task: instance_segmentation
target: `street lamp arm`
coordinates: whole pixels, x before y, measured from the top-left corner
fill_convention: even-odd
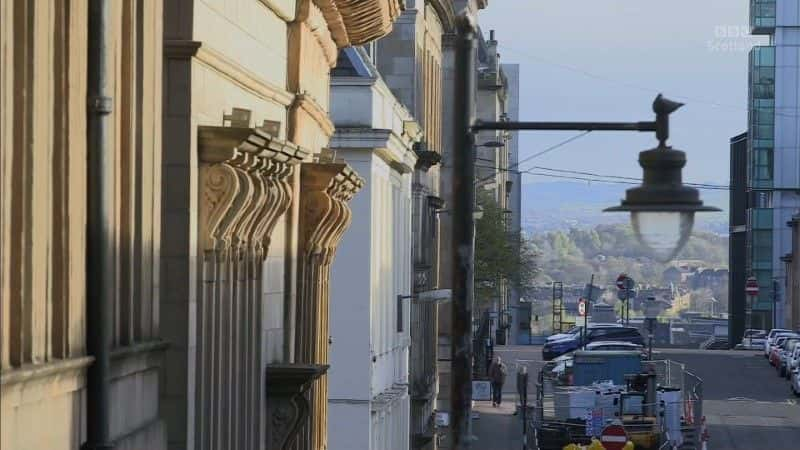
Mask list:
[[[664,98],[660,93],[654,101],[652,107],[653,111],[656,115],[656,121],[624,122],[524,122],[502,121],[475,121],[471,127],[472,132],[487,130],[530,130],[573,131],[626,131],[655,132],[661,147],[665,147],[669,134],[669,115],[684,105],[684,104]]]
[[[635,122],[516,122],[504,121],[498,122],[480,121],[476,121],[472,127],[472,131],[493,130],[519,130],[582,131],[624,131],[657,132],[657,123],[653,121]]]

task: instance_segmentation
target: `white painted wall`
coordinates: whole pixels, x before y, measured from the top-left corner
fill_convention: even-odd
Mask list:
[[[398,332],[397,296],[410,294],[412,286],[411,173],[415,160],[411,139],[404,134],[404,123],[412,120],[408,111],[397,102],[381,79],[367,77],[335,77],[332,81],[332,116],[338,131],[330,143],[337,157],[345,160],[365,179],[366,185],[351,201],[352,223],[342,238],[331,272],[331,345],[329,377],[329,450],[401,450],[409,448],[409,424],[410,404],[406,386],[408,378],[410,299],[403,302],[403,332]]]
[[[331,288],[331,334],[333,342],[331,348],[329,378],[330,417],[329,446],[331,450],[407,448],[408,434],[408,417],[398,412],[383,413],[384,419],[375,427],[358,428],[347,425],[347,420],[360,420],[361,416],[373,416],[370,423],[375,422],[370,403],[377,397],[408,382],[409,314],[408,300],[403,303],[404,332],[397,332],[396,295],[408,295],[411,285],[411,174],[400,174],[374,153],[368,150],[337,149],[337,155],[345,160],[365,178],[367,186],[351,200],[353,223],[343,237],[332,269]],[[407,393],[393,409],[409,407]],[[391,445],[374,447],[376,442],[391,443]]]

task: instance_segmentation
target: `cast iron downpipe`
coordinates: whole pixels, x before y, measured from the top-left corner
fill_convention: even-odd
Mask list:
[[[107,88],[107,54],[109,39],[108,0],[90,0],[88,13],[87,120],[87,188],[88,194],[86,275],[87,351],[95,360],[88,370],[87,403],[87,440],[84,446],[85,450],[104,450],[113,448],[110,432],[110,362],[112,323],[112,308],[111,271],[113,267],[113,256],[111,246],[111,219],[113,203],[113,155],[108,145],[109,115],[112,109],[112,101]]]
[[[453,192],[453,216],[452,265],[453,269],[451,282],[452,292],[451,392],[450,396],[452,448],[457,450],[469,448],[471,436],[472,366],[472,315],[474,268],[474,247],[475,225],[474,213],[475,199],[475,141],[472,129],[474,118],[476,71],[476,31],[472,19],[465,14],[457,19],[457,33],[455,46],[454,101]]]

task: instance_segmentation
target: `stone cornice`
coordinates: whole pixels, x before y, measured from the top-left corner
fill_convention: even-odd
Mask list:
[[[86,368],[93,362],[94,358],[89,356],[55,361],[44,364],[28,365],[12,370],[4,370],[0,376],[0,385],[4,386],[36,380],[52,376],[64,377],[67,374],[76,374],[82,371]]]
[[[198,41],[178,40],[165,40],[164,45],[164,53],[167,58],[184,59],[193,58],[220,74],[227,79],[242,88],[265,100],[272,101],[285,107],[290,105],[294,99],[294,95],[284,89],[274,85],[256,75],[225,55]]]
[[[162,366],[163,362],[163,353],[168,347],[168,343],[161,340],[148,341],[114,349],[111,355],[112,361],[111,380],[121,379],[132,374],[154,369]]]
[[[306,20],[306,24],[322,49],[325,55],[327,62],[330,67],[335,67],[338,55],[338,50],[341,46],[334,36],[338,35],[334,31],[336,27],[332,27],[328,17],[325,14],[318,6],[312,4],[310,7],[308,17]]]
[[[378,412],[388,410],[398,401],[408,393],[408,386],[403,384],[394,384],[392,387],[385,390],[371,399],[371,410]]]
[[[401,0],[314,0],[315,4],[320,8],[333,38],[339,48],[364,44],[384,36],[390,32],[394,22],[402,12],[404,4]]]
[[[391,130],[385,129],[355,128],[339,127],[331,140],[330,147],[335,148],[367,149],[372,151],[388,164],[400,173],[410,173],[416,165],[417,158],[413,151],[409,150],[413,141],[406,136],[399,136]]]
[[[280,18],[286,22],[290,22],[294,19],[294,15],[288,12],[283,10],[282,8],[275,4],[274,0],[258,0],[263,4]]]
[[[453,32],[455,25],[455,9],[454,11],[452,0],[427,0],[436,12],[443,27],[445,33]]]

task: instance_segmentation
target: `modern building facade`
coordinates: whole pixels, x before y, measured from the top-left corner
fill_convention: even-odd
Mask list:
[[[753,47],[750,56],[750,69],[747,185],[749,194],[747,218],[747,274],[757,278],[761,289],[752,309],[752,326],[758,328],[779,326],[787,306],[785,293],[786,275],[781,257],[791,251],[791,233],[786,224],[800,209],[800,124],[798,120],[800,63],[800,5],[794,0],[751,0],[751,29],[753,34],[770,36],[770,45]]]
[[[748,166],[747,160],[748,152],[748,133],[743,133],[730,139],[729,218],[729,271],[728,286],[729,342],[733,344],[740,342],[749,321],[748,315],[750,310],[745,293],[745,283],[748,276],[747,269],[747,198],[748,190],[746,185]],[[672,271],[669,277],[665,271],[664,281],[673,283],[677,285],[682,283],[686,274],[676,267],[671,267]]]
[[[34,450],[79,449],[83,444],[95,449],[102,430],[118,449],[166,449],[166,430],[158,393],[164,389],[164,319],[160,305],[162,240],[160,230],[162,50],[162,2],[140,0],[109,3],[110,32],[103,34],[108,43],[106,67],[88,66],[89,41],[98,37],[94,31],[90,36],[88,0],[67,1],[0,1],[0,198],[0,448]],[[87,312],[87,295],[94,280],[86,267],[86,255],[91,244],[109,257],[103,269],[112,286],[101,297],[113,307],[110,343],[94,339],[98,325]],[[97,216],[87,201],[89,188],[98,188],[88,174],[91,161],[102,151],[112,159],[105,171],[115,187],[104,204],[114,204],[104,221],[107,241],[87,233],[87,220]],[[90,152],[87,127],[89,82],[103,69],[115,76],[108,77],[108,91],[113,99],[110,108],[103,107],[109,132],[101,147]],[[124,405],[99,418],[97,405],[104,400],[87,388],[87,379],[95,361],[92,349],[111,347],[110,375],[104,383],[111,394],[106,405]],[[107,427],[98,425],[98,418],[107,420]]]
[[[355,169],[365,179],[365,186],[351,201],[353,219],[351,227],[344,233],[337,258],[333,265],[331,286],[330,331],[331,340],[329,408],[330,414],[329,449],[349,450],[408,449],[410,444],[410,406],[408,368],[410,341],[409,301],[397,300],[410,295],[412,288],[412,173],[417,162],[414,148],[423,133],[406,108],[398,102],[381,77],[364,48],[349,48],[342,51],[331,81],[331,112],[336,130],[330,145],[334,154]]]

